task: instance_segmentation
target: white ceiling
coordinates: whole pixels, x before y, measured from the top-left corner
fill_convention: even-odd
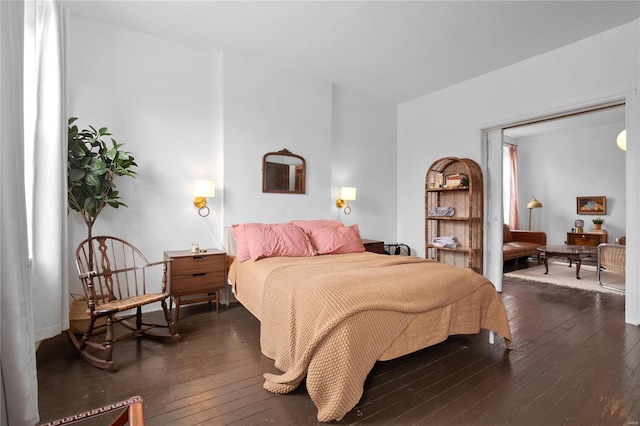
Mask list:
[[[398,103],[410,100],[632,21],[640,16],[640,1],[244,1],[182,0],[162,1],[140,0],[64,0],[70,13],[141,30],[152,34],[209,49],[234,51],[246,57],[328,81],[348,90]]]

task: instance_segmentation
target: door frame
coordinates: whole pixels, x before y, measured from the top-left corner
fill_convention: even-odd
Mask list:
[[[627,137],[626,166],[626,182],[640,182],[640,93],[636,90],[631,93],[617,95],[591,102],[532,115],[518,119],[482,126],[480,130],[481,165],[485,179],[485,204],[484,220],[486,232],[484,233],[486,252],[484,263],[485,274],[494,284],[498,291],[502,291],[503,265],[503,247],[502,226],[503,222],[502,197],[502,135],[505,128],[586,112],[620,104],[625,105]],[[626,218],[625,225],[627,237],[626,260],[625,322],[636,326],[640,324],[640,259],[640,193],[638,185],[628,184],[626,188]]]

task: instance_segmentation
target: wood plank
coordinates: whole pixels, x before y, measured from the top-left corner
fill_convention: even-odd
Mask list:
[[[636,424],[640,418],[640,328],[624,324],[624,296],[585,291],[505,278],[502,295],[510,319],[515,349],[509,352],[501,340],[489,346],[486,331],[470,336],[453,336],[444,342],[398,359],[377,363],[366,380],[362,400],[337,424],[433,424],[450,423],[460,425],[512,424]],[[277,372],[272,361],[260,353],[259,322],[239,304],[223,307],[219,313],[203,304],[183,307],[178,325],[182,341],[170,342],[140,338],[116,343],[114,352],[117,368],[110,373],[90,366],[78,358],[65,334],[44,341],[37,352],[40,414],[42,423],[135,396],[143,396],[146,422],[152,425],[192,425],[317,424],[317,411],[306,390],[304,382],[290,395],[274,395],[263,389],[263,372]]]

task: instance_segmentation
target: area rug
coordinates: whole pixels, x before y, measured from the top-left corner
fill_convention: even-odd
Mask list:
[[[543,264],[503,274],[507,277],[513,277],[525,280],[541,282],[587,290],[622,295],[623,293],[613,291],[602,287],[597,284],[596,267],[591,265],[582,265],[580,271],[580,279],[576,279],[575,274],[575,263],[570,268],[568,263],[557,261],[549,261],[549,273],[545,275],[545,267]],[[619,274],[607,271],[602,271],[601,280],[608,285],[623,289],[624,287],[624,276]]]

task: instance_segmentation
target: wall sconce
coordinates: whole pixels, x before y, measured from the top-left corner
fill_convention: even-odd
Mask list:
[[[194,205],[199,209],[198,213],[201,217],[205,217],[209,215],[210,211],[209,207],[207,207],[207,203],[206,199],[210,197],[212,198],[215,197],[215,181],[209,180],[194,180]]]
[[[351,201],[356,200],[356,187],[341,187],[341,193],[340,197],[336,201],[336,207],[340,208],[344,207],[344,212],[346,215],[350,214],[351,210],[349,203]]]
[[[537,208],[541,208],[544,206],[534,197],[533,196],[531,200],[527,205],[528,210],[529,208],[529,223],[528,230],[531,230],[531,215],[532,209]]]
[[[618,147],[623,150],[626,151],[626,129],[619,133],[616,140],[617,144]]]

